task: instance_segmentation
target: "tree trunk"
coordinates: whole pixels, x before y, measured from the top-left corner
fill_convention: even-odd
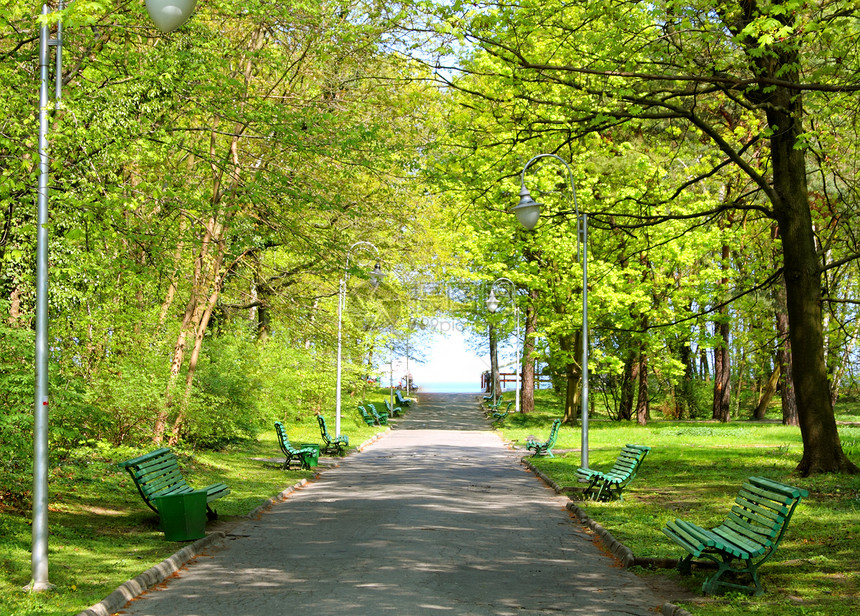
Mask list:
[[[631,351],[627,356],[625,360],[622,377],[619,407],[619,420],[630,420],[633,415],[633,405],[635,386],[638,379],[639,369],[639,362],[636,354]]]
[[[537,314],[535,306],[538,294],[537,290],[529,289],[529,300],[525,313],[525,334],[523,344],[523,354],[521,400],[521,413],[530,413],[534,411],[535,378],[535,366],[534,351],[535,347],[534,336],[537,330]]]
[[[767,410],[773,397],[776,392],[782,372],[779,357],[775,362],[775,366],[761,394],[756,408],[754,412],[753,418],[757,420],[764,420]]]
[[[648,357],[643,346],[643,350],[640,356],[638,364],[638,369],[639,385],[636,408],[636,412],[637,424],[645,426],[650,418],[650,405],[648,387]]]
[[[497,352],[497,345],[495,327],[491,324],[488,329],[490,358],[491,366],[491,381],[490,385],[493,402],[501,393],[499,385],[499,372]]]
[[[791,345],[789,337],[789,327],[785,304],[785,292],[784,285],[779,284],[776,292],[777,304],[776,322],[778,339],[781,343],[777,355],[777,361],[781,377],[781,384],[780,388],[782,407],[782,421],[783,425],[799,426],[798,410],[793,378],[793,373]]]
[[[797,91],[776,85],[767,107],[768,125],[774,129],[771,141],[773,167],[774,209],[782,242],[790,346],[798,353],[792,353],[792,367],[799,422],[804,448],[803,455],[796,470],[805,476],[826,472],[860,472],[858,468],[847,459],[841,446],[828,384],[824,350],[821,307],[821,268],[816,251],[806,177],[806,149],[798,146],[801,142],[802,95]],[[796,56],[781,58],[781,67],[798,66]],[[779,74],[779,79],[795,81],[797,74]]]
[[[717,326],[721,339],[714,351],[714,389],[712,413],[712,418],[726,423],[730,417],[731,368],[728,344],[729,334],[728,311],[727,307],[723,307],[720,311],[724,318]]]
[[[563,422],[567,424],[572,424],[579,418],[580,392],[580,384],[582,375],[579,363],[571,359],[567,359],[565,365],[565,400]],[[560,347],[566,358],[574,357],[575,349],[581,348],[581,332],[577,332],[575,336],[569,335],[562,335],[559,341]]]
[[[730,328],[728,306],[724,305],[719,310],[719,318],[715,328],[719,336],[719,341],[714,351],[714,380],[712,414],[712,418],[726,423],[730,418],[731,362],[729,348]],[[725,271],[729,267],[730,252],[729,245],[723,244],[721,252],[721,269]],[[729,281],[727,277],[723,277],[720,284],[727,294]]]

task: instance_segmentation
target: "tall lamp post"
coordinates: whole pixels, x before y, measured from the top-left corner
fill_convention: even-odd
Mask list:
[[[543,158],[551,158],[562,163],[567,170],[577,222],[577,258],[581,261],[583,286],[582,297],[582,390],[581,394],[582,424],[581,466],[588,469],[588,412],[589,408],[588,389],[588,322],[587,301],[588,285],[587,262],[587,214],[579,212],[571,168],[566,161],[554,154],[539,154],[526,163],[521,173],[520,201],[512,210],[522,226],[528,230],[533,230],[539,220],[541,204],[533,199],[525,185],[525,172],[536,161]],[[582,249],[580,254],[580,244]]]
[[[380,252],[375,245],[366,241],[360,241],[353,244],[348,250],[344,272],[339,284],[338,303],[338,324],[337,357],[336,398],[336,414],[335,431],[337,437],[341,435],[341,396],[342,374],[342,323],[346,300],[346,290],[349,271],[350,256],[355,248],[364,247],[372,249],[378,258]],[[370,273],[370,280],[375,289],[384,275],[378,262]]]
[[[26,591],[45,591],[54,587],[49,583],[48,568],[48,427],[49,423],[48,358],[49,354],[48,337],[48,245],[50,162],[48,132],[50,98],[49,87],[49,75],[50,47],[55,47],[55,65],[54,108],[58,110],[62,96],[62,18],[57,21],[56,38],[51,38],[47,18],[52,11],[45,3],[41,10],[42,20],[39,49],[40,89],[38,146],[39,152],[39,174],[37,194],[36,303],[34,434],[32,546],[31,555],[32,577]],[[170,32],[180,27],[193,13],[197,0],[146,0],[147,9],[155,25],[163,32]],[[57,10],[62,11],[65,4],[60,0]]]
[[[494,288],[500,284],[504,284],[509,285],[509,292],[514,308],[516,326],[515,333],[515,405],[516,413],[520,414],[520,365],[521,361],[519,347],[520,334],[519,325],[519,310],[516,295],[516,285],[508,278],[502,277],[493,282],[491,287],[489,296],[486,301],[487,308],[491,314],[495,314],[498,310],[499,304],[494,292]]]

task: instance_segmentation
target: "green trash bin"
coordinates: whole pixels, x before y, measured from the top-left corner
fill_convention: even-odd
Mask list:
[[[207,494],[206,490],[196,490],[185,493],[159,497],[154,500],[159,513],[162,529],[167,541],[187,541],[199,539],[205,537]]]
[[[308,458],[308,463],[310,467],[314,467],[318,466],[318,461],[320,454],[320,445],[315,443],[304,443],[299,445],[299,448],[309,448],[314,449],[315,453],[312,457]]]

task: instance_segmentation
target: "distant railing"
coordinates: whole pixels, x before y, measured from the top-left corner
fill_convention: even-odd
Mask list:
[[[502,387],[509,383],[516,385],[517,376],[516,373],[499,372],[499,382]],[[541,389],[541,385],[544,384],[551,385],[551,377],[544,375],[534,375],[534,385],[536,389]],[[481,387],[483,391],[489,391],[490,387],[490,381],[491,377],[489,372],[485,372],[481,374]],[[522,375],[520,372],[520,379],[522,383]]]

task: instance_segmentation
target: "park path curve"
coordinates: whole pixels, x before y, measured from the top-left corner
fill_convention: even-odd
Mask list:
[[[234,528],[220,547],[211,548],[164,584],[134,600],[119,613],[130,616],[264,616],[285,614],[522,615],[535,614],[652,615],[660,609],[661,601],[648,586],[599,549],[577,521],[565,510],[566,498],[557,495],[518,462],[522,453],[507,447],[484,419],[473,394],[423,394],[389,434],[330,470],[260,516]]]

